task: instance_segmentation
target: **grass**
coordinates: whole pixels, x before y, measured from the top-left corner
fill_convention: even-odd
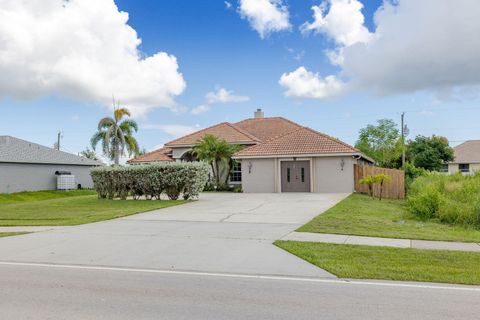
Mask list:
[[[405,200],[399,200],[383,199],[380,201],[361,194],[353,194],[342,201],[335,206],[318,216],[297,230],[301,232],[328,233],[380,237],[431,240],[456,241],[465,242],[480,242],[480,231],[475,229],[445,224],[435,221],[422,221],[417,218],[406,210]]]
[[[0,232],[0,237],[14,236],[17,235],[27,234],[29,232]]]
[[[276,241],[275,245],[305,260],[342,278],[373,279],[434,282],[462,284],[480,284],[480,253],[433,250],[408,249],[354,245],[348,245],[287,241]]]
[[[83,189],[82,190],[62,191],[52,190],[29,192],[22,192],[7,194],[0,194],[0,204],[9,203],[23,202],[30,201],[36,201],[47,200],[51,199],[72,197],[77,196],[94,195],[97,193],[93,190]]]
[[[145,200],[114,200],[98,199],[96,195],[91,195],[92,191],[84,190],[68,192],[47,191],[23,193],[7,195],[0,195],[0,226],[54,226],[77,225],[111,219],[181,204],[189,201],[177,200],[173,201],[169,200],[153,200],[149,201]]]

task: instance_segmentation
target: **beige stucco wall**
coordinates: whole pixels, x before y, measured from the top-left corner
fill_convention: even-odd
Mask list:
[[[297,158],[297,160],[307,160],[311,161],[311,178],[312,184],[311,188],[312,192],[325,193],[349,193],[354,191],[354,180],[353,165],[358,161],[349,156],[342,157],[324,157],[302,158]],[[267,159],[242,159],[242,188],[245,193],[259,193],[263,192],[268,193],[281,191],[281,177],[280,175],[281,161],[291,161],[291,158],[271,158]],[[344,165],[342,171],[341,162],[343,159]],[[249,174],[249,163],[251,163],[251,171]]]
[[[459,170],[459,165],[456,163],[449,163],[448,166],[448,173],[451,174],[457,173]],[[473,173],[477,171],[480,171],[480,163],[472,163],[469,165],[470,173]]]
[[[353,166],[356,160],[351,157],[319,157],[313,158],[314,168],[314,192],[325,193],[349,193],[354,191],[354,177]],[[342,171],[341,162],[343,159],[344,165]]]
[[[192,148],[190,147],[178,147],[180,148],[174,147],[176,148],[172,148],[172,157],[175,159],[179,159],[177,160],[178,162],[180,157],[186,152],[192,150]]]
[[[245,193],[271,193],[275,192],[275,163],[276,159],[244,159],[242,162],[242,188]],[[251,162],[251,169],[249,173],[249,166]]]

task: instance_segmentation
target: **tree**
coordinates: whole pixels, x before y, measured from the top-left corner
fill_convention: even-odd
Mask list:
[[[391,168],[398,168],[401,164],[402,143],[399,131],[394,121],[390,119],[381,119],[377,121],[377,125],[369,125],[365,128],[362,128],[359,133],[359,137],[355,145],[355,147],[361,151],[366,155],[372,158],[377,162],[379,166]]]
[[[433,135],[431,137],[427,137],[419,135],[413,140],[409,141],[407,148],[407,157],[412,162],[415,167],[423,168],[432,171],[439,171],[443,165],[450,161],[453,161],[454,157],[453,149],[449,146],[448,139],[444,137]]]
[[[368,191],[369,195],[373,198],[373,186],[376,182],[376,180],[374,176],[368,175],[370,176],[365,176],[364,178],[360,179],[359,183],[368,186]]]
[[[211,166],[216,186],[219,186],[225,184],[229,174],[224,175],[225,181],[221,181],[222,175],[221,169],[223,166],[224,172],[230,172],[231,158],[235,152],[237,152],[241,147],[237,145],[232,145],[222,139],[220,139],[215,136],[210,134],[206,134],[193,149],[192,152],[198,159],[207,162]]]
[[[100,120],[98,124],[98,131],[91,137],[91,145],[94,150],[96,149],[96,145],[100,142],[102,143],[102,150],[104,154],[114,161],[115,165],[119,164],[120,156],[125,154],[125,148],[127,151],[129,156],[133,155],[137,155],[139,151],[139,147],[137,142],[133,135],[133,133],[138,131],[138,126],[136,122],[130,119],[122,120],[125,116],[130,116],[129,110],[125,108],[114,107],[114,117],[106,117]]]
[[[380,191],[379,198],[380,202],[382,200],[383,188],[384,184],[389,182],[391,181],[391,177],[388,175],[382,173],[375,176],[375,180],[380,186]]]
[[[99,158],[95,151],[90,149],[87,147],[86,149],[80,152],[80,155],[88,159],[95,160],[99,160]]]

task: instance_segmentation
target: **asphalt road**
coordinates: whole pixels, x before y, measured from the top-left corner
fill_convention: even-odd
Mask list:
[[[37,265],[10,265],[0,264],[0,319],[113,319],[117,320],[126,319],[403,319],[478,319],[480,312],[480,289],[476,287],[445,286],[380,282],[348,282],[332,279],[318,279],[314,280],[276,277],[256,278],[252,276],[166,272],[107,268]]]

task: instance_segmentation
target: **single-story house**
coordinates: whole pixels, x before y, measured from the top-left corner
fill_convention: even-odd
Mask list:
[[[249,193],[298,192],[340,192],[348,193],[354,191],[354,164],[372,164],[373,160],[365,156],[357,149],[339,140],[281,117],[264,117],[262,110],[258,109],[255,113],[253,118],[234,123],[223,122],[166,143],[164,147],[128,161],[129,164],[148,163],[163,161],[194,161],[195,157],[191,153],[192,149],[205,134],[212,134],[232,144],[238,144],[244,146],[242,150],[236,153],[233,157],[237,162],[230,175],[230,184],[241,184],[243,191]]]
[[[458,172],[466,174],[470,174],[476,171],[480,171],[480,140],[468,140],[461,144],[454,147],[454,161],[448,163],[448,173],[451,174]]]
[[[0,193],[8,193],[26,191],[49,190],[53,190],[57,188],[57,175],[62,172],[69,173],[75,177],[75,186],[85,188],[93,188],[93,183],[90,174],[90,168],[94,166],[104,165],[102,162],[85,158],[30,142],[10,136],[0,136]]]

